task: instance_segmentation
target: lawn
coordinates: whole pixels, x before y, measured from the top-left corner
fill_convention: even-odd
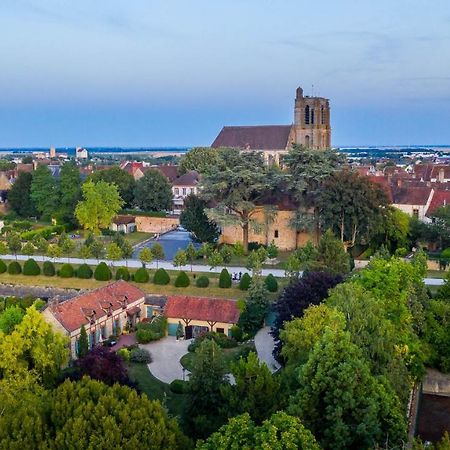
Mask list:
[[[124,235],[125,240],[127,241],[133,246],[145,241],[153,237],[155,235],[152,233],[139,232],[135,231],[137,232],[129,233]]]
[[[445,278],[448,274],[450,272],[446,271],[432,270],[428,270],[427,275],[428,278]]]
[[[230,371],[231,367],[231,363],[237,361],[241,355],[249,351],[255,351],[255,347],[253,343],[245,343],[236,347],[228,349],[223,349],[227,370]],[[189,352],[180,359],[180,364],[188,370],[191,371],[193,366],[195,355],[193,352]]]
[[[176,394],[171,391],[169,385],[162,382],[153,376],[149,370],[146,364],[129,363],[128,368],[129,378],[138,385],[139,390],[146,394],[151,399],[159,400],[164,406],[166,406],[171,416],[175,417],[179,417],[182,413],[186,400],[186,395],[182,394]]]

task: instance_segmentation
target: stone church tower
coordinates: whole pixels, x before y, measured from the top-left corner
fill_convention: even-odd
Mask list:
[[[299,87],[296,91],[294,117],[295,117],[293,129],[294,135],[294,142],[307,148],[321,150],[331,148],[330,108],[328,99],[320,97],[303,96],[303,89]]]

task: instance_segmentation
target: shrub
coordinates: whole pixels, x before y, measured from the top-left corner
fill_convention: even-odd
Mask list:
[[[225,349],[229,348],[233,348],[237,346],[237,343],[235,339],[229,337],[222,333],[214,332],[206,332],[197,337],[192,344],[189,344],[188,351],[193,352],[199,347],[202,342],[206,339],[214,340],[216,344],[220,347]]]
[[[182,394],[187,393],[188,389],[188,383],[189,382],[178,379],[174,379],[170,384],[170,390],[174,393],[178,394]]]
[[[30,258],[24,264],[23,269],[23,273],[24,275],[33,276],[39,275],[41,273],[41,269],[40,268],[34,259]]]
[[[139,343],[143,344],[148,343],[155,340],[158,340],[165,336],[167,325],[167,320],[162,316],[158,316],[151,321],[153,322],[141,322],[137,324],[136,338]]]
[[[62,265],[59,271],[58,275],[63,278],[72,278],[74,275],[74,270],[72,265],[68,263],[66,263]]]
[[[118,350],[117,353],[121,358],[124,361],[129,361],[130,359],[130,351],[126,348],[122,348]]]
[[[54,264],[50,261],[45,261],[43,265],[43,274],[46,276],[54,276],[55,274],[55,268]]]
[[[231,337],[237,341],[238,342],[242,341],[243,336],[243,332],[241,328],[237,325],[233,325],[231,329]]]
[[[153,361],[150,354],[147,350],[139,348],[136,348],[130,351],[130,362],[137,363],[148,364]]]
[[[94,276],[95,280],[100,281],[107,281],[111,280],[112,276],[111,270],[109,268],[105,262],[100,262],[95,269],[94,274]]]
[[[440,256],[442,259],[446,259],[449,260],[450,258],[450,247],[448,248],[447,248],[441,252]]]
[[[219,287],[222,288],[230,288],[232,284],[231,276],[226,268],[224,268],[221,272],[219,278]]]
[[[239,289],[245,291],[246,291],[249,289],[251,281],[251,277],[248,273],[244,273],[241,278],[240,282],[239,283]]]
[[[141,267],[135,272],[134,277],[134,281],[138,283],[147,283],[149,280],[149,276],[148,272],[145,268]]]
[[[77,277],[81,279],[88,279],[92,278],[93,272],[90,266],[86,264],[83,264],[79,266],[77,272]]]
[[[20,264],[16,261],[12,261],[8,266],[8,272],[11,276],[12,275],[20,274],[22,271]]]
[[[162,268],[160,268],[154,273],[153,283],[157,285],[166,285],[170,283],[170,277],[166,270]]]
[[[203,276],[198,277],[196,281],[196,286],[200,288],[205,288],[209,286],[209,280],[207,276],[205,275],[201,275]]]
[[[2,260],[0,260],[0,274],[3,273],[5,273],[7,271],[7,267],[4,261]]]
[[[174,283],[175,287],[188,287],[190,284],[190,280],[188,276],[184,271],[180,271]]]
[[[275,277],[271,274],[269,274],[265,279],[264,283],[266,287],[269,292],[277,292],[278,290],[278,283]]]
[[[130,274],[127,268],[125,267],[119,267],[116,272],[115,277],[116,280],[122,280],[129,281],[130,279]]]

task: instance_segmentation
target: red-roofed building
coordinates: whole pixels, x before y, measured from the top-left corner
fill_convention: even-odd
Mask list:
[[[433,217],[433,215],[436,211],[439,208],[450,205],[450,189],[449,191],[441,190],[436,190],[434,193],[432,200],[426,214],[427,217]]]
[[[423,222],[426,218],[426,214],[433,198],[434,191],[431,187],[423,186],[419,187],[403,186],[401,185],[393,188],[393,206],[414,217],[416,217]]]
[[[240,314],[239,310],[235,301],[231,300],[199,297],[175,296],[168,296],[164,311],[168,323],[168,331],[169,335],[175,335],[179,322],[184,326],[185,339],[189,339],[208,331],[214,331],[230,335],[232,326],[237,324]]]
[[[123,280],[119,280],[108,285],[62,302],[54,298],[43,312],[44,317],[56,330],[69,337],[71,344],[71,355],[74,360],[77,356],[77,351],[81,328],[84,324],[87,333],[90,347],[97,345],[112,336],[117,336],[121,334],[124,328],[133,328],[141,319],[145,317],[146,311],[144,304],[145,300],[145,292]]]

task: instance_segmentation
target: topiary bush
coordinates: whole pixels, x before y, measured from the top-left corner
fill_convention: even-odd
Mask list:
[[[95,280],[100,281],[107,281],[111,280],[112,276],[111,270],[109,268],[105,262],[100,262],[95,269],[94,274],[94,276]]]
[[[63,278],[72,278],[74,275],[74,271],[73,267],[70,263],[66,263],[62,265],[58,273],[59,276]]]
[[[157,285],[166,285],[170,283],[170,277],[166,270],[162,268],[160,268],[154,273],[153,283]]]
[[[8,274],[12,275],[16,275],[21,273],[22,271],[21,265],[16,261],[12,261],[8,266]]]
[[[265,279],[265,281],[264,282],[266,287],[269,292],[277,292],[278,290],[278,283],[275,277],[271,274],[269,274]]]
[[[116,280],[122,280],[129,281],[130,279],[130,274],[127,268],[125,267],[119,267],[116,272],[115,277]]]
[[[90,266],[86,264],[83,264],[79,266],[77,270],[77,277],[81,279],[91,279],[93,275],[93,272]]]
[[[244,273],[242,276],[240,281],[239,282],[239,289],[245,291],[246,291],[249,289],[252,278],[251,277],[248,273]]]
[[[23,269],[23,273],[24,275],[33,276],[39,275],[41,272],[41,270],[39,266],[34,259],[30,258],[24,264]]]
[[[148,272],[145,268],[141,267],[134,273],[134,281],[138,283],[147,283],[149,280],[149,276]]]
[[[188,287],[190,284],[190,280],[188,276],[184,271],[180,271],[174,283],[175,287]]]
[[[50,261],[45,261],[43,265],[43,274],[46,276],[54,276],[55,274],[56,273],[54,264]]]
[[[152,358],[150,352],[144,349],[139,348],[135,348],[131,350],[130,355],[130,359],[129,357],[130,362],[137,363],[148,364],[152,362]]]
[[[207,276],[205,275],[201,275],[203,276],[198,277],[196,281],[196,286],[200,288],[207,288],[209,285],[209,280]]]
[[[232,280],[230,275],[227,269],[225,267],[221,272],[219,278],[219,287],[222,288],[230,288],[232,284]]]
[[[0,260],[0,274],[5,273],[7,271],[7,267],[4,261],[2,260]]]
[[[179,394],[183,394],[188,392],[188,383],[189,382],[178,379],[174,379],[170,384],[170,390],[174,393]]]

